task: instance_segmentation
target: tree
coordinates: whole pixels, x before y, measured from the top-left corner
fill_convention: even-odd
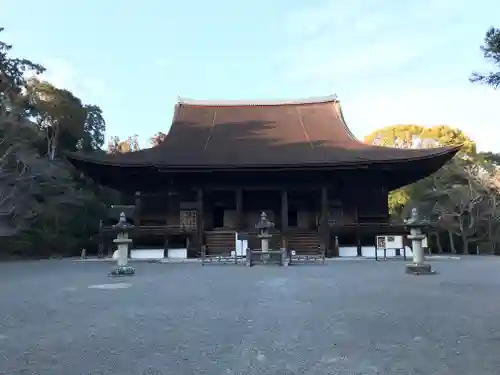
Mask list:
[[[490,27],[487,31],[485,36],[483,45],[480,47],[483,54],[484,58],[495,66],[496,71],[492,71],[487,73],[482,73],[474,72],[470,77],[470,81],[488,85],[496,89],[500,86],[500,29]]]
[[[99,219],[103,219],[105,207],[103,196],[108,193],[84,179],[63,159],[57,158],[58,150],[76,150],[86,144],[95,147],[102,143],[105,122],[98,106],[84,106],[78,98],[69,91],[57,88],[49,83],[39,81],[35,78],[25,81],[26,73],[41,73],[44,68],[27,60],[9,57],[11,47],[0,40],[0,233],[2,245],[0,255],[45,256],[56,254],[74,254],[88,241],[90,234],[98,232]],[[47,152],[52,160],[48,161]]]
[[[137,134],[132,135],[134,136],[129,136],[127,140],[127,142],[129,145],[129,147],[130,151],[135,152],[140,150],[139,139]]]
[[[130,147],[129,143],[125,140],[121,140],[119,136],[112,136],[109,141],[107,150],[109,154],[125,153],[130,152]]]
[[[80,149],[84,151],[95,151],[100,149],[104,144],[104,134],[106,126],[102,111],[100,107],[95,105],[85,105],[84,107],[86,115],[84,123],[84,132],[85,134],[82,140]]]
[[[74,96],[70,91],[58,88],[47,82],[42,82],[35,78],[29,80],[26,96],[31,108],[30,113],[39,128],[45,135],[47,150],[47,154],[50,160],[54,160],[60,144],[63,139],[65,142],[65,148],[71,150],[76,150],[77,145],[84,136],[84,127],[87,115],[87,111],[83,106],[80,99]]]
[[[157,146],[164,142],[167,136],[167,134],[162,132],[157,132],[150,138],[149,142],[153,148],[154,147]]]
[[[469,155],[476,155],[476,144],[459,129],[443,125],[429,127],[425,127],[418,125],[396,125],[389,126],[376,130],[365,137],[365,143],[381,146],[403,148],[424,148],[463,144],[462,153]],[[389,197],[389,211],[396,220],[402,220],[401,215],[405,214],[404,208],[410,200],[411,196],[415,196],[416,192],[423,188],[423,183],[417,183],[410,187],[406,187],[390,192]]]
[[[428,148],[463,144],[462,151],[468,154],[476,154],[476,144],[459,129],[444,125],[439,125],[430,127],[426,127],[418,125],[393,125],[376,130],[365,137],[365,143],[376,145],[403,148]]]
[[[24,108],[25,109],[23,105],[19,105],[20,94],[25,86],[25,81],[24,76],[28,73],[40,74],[46,70],[42,66],[26,59],[18,58],[13,58],[9,56],[12,46],[0,40],[0,111],[12,110],[14,103],[21,112]],[[0,28],[0,33],[4,31],[4,28]]]
[[[108,144],[108,153],[113,154],[121,153],[125,153],[139,151],[140,147],[138,138],[138,134],[133,136],[129,136],[126,140],[122,140],[117,136],[112,136]]]
[[[487,248],[489,252],[497,252],[500,233],[500,179],[498,166],[499,156],[491,153],[476,153],[474,142],[463,134],[460,130],[442,126],[427,128],[411,125],[399,125],[378,130],[369,135],[366,140],[376,145],[408,148],[427,147],[458,144],[463,144],[463,151],[434,174],[403,188],[390,193],[389,204],[393,220],[401,221],[407,215],[410,208],[417,207],[422,215],[430,219],[436,229],[431,235],[435,238],[437,249],[443,251],[441,233],[446,234],[445,239],[452,253],[460,251],[467,253],[471,245],[481,248]]]
[[[0,40],[0,236],[11,235],[18,232],[30,214],[30,191],[34,177],[31,172],[30,166],[36,159],[36,152],[29,148],[36,134],[30,122],[25,119],[27,106],[20,94],[26,86],[24,75],[28,72],[40,73],[44,71],[43,67],[26,59],[14,58],[9,55],[12,46]],[[0,28],[0,33],[5,29]]]
[[[480,157],[485,161],[493,166],[500,167],[500,154],[491,152],[482,152],[477,155]]]
[[[448,165],[445,171],[449,174],[448,179],[440,178],[439,181],[434,177],[433,181],[434,185],[429,192],[427,199],[433,203],[432,211],[428,214],[433,215],[437,218],[436,224],[447,231],[449,236],[451,251],[456,252],[453,235],[458,235],[462,240],[462,248],[464,252],[468,252],[470,238],[476,234],[478,224],[483,213],[479,204],[480,204],[484,196],[481,186],[478,182],[477,177],[472,170],[473,166],[462,166],[456,162]],[[463,181],[455,181],[460,178]],[[442,178],[444,173],[440,173]]]
[[[17,116],[5,113],[0,113],[0,237],[12,235],[18,232],[24,226],[26,219],[30,216],[31,204],[32,184],[34,177],[31,171],[31,166],[32,162],[36,161],[36,153],[29,149],[26,134],[32,129],[24,129],[22,125],[18,120]]]

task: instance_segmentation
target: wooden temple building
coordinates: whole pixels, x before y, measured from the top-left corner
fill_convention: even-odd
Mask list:
[[[153,148],[117,155],[95,156],[75,153],[68,156],[71,163],[79,170],[100,184],[136,196],[131,218],[136,227],[133,235],[135,246],[162,246],[167,257],[169,249],[186,248],[188,257],[198,257],[202,245],[206,245],[210,252],[215,253],[234,249],[237,232],[246,238],[249,246],[258,246],[253,235],[261,212],[266,212],[275,225],[271,246],[305,251],[311,247],[324,246],[327,256],[338,256],[336,244],[356,246],[360,256],[362,244],[374,245],[376,234],[390,234],[398,230],[389,224],[388,191],[410,184],[435,172],[458,152],[460,146],[425,149],[401,149],[370,145],[357,140],[346,125],[339,102],[335,96],[317,99],[276,102],[217,102],[181,100],[176,104],[172,125],[164,142]]]

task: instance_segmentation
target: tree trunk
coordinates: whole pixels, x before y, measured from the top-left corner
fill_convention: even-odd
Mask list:
[[[500,234],[500,225],[497,224],[493,234],[492,236],[494,253],[492,254],[496,255],[500,255],[500,253],[498,245],[498,241]]]
[[[456,254],[456,250],[454,241],[454,237],[453,233],[449,230],[447,231],[448,233],[450,245],[450,250],[452,254]]]
[[[51,158],[51,140],[47,135],[47,155],[49,158],[49,160],[53,160]]]
[[[438,250],[438,254],[442,254],[443,252],[443,250],[440,238],[440,233],[441,232],[437,231],[435,233],[436,238],[436,242]]]
[[[492,225],[492,217],[491,213],[488,217],[488,233],[487,238],[488,236],[488,241],[490,248],[490,253],[493,254],[494,254],[495,248],[493,240]]]
[[[53,161],[55,158],[55,151],[54,147],[51,151],[50,155],[49,156],[49,160]]]
[[[48,134],[47,133],[48,151],[48,156],[50,161],[52,161],[55,159],[58,140],[58,132],[55,126],[51,126],[53,127],[50,129],[52,133]]]
[[[53,161],[55,159],[56,149],[56,143],[54,138],[51,142],[50,149],[49,160]]]
[[[466,233],[462,232],[461,235],[462,240],[462,244],[463,250],[462,250],[464,255],[468,255],[469,253],[469,244],[468,237]]]
[[[492,194],[489,201],[490,207],[489,206],[490,212],[488,216],[488,240],[490,248],[490,254],[494,255],[496,252],[496,238],[494,238],[493,227],[493,216],[495,215],[496,205],[496,194]]]

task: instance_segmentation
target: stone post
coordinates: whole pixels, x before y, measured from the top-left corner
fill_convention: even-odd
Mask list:
[[[117,244],[118,250],[117,266],[120,267],[124,267],[128,265],[128,251],[129,245],[132,241],[133,240],[129,239],[127,234],[123,233],[118,233],[117,238],[112,241]]]
[[[253,266],[252,265],[252,252],[250,248],[247,248],[246,251],[245,265],[249,267]]]
[[[419,265],[424,263],[424,253],[423,249],[422,242],[425,237],[426,236],[422,234],[422,232],[420,228],[415,228],[411,229],[411,234],[407,237],[412,241],[413,257],[413,263]]]
[[[435,273],[432,269],[430,264],[425,263],[424,252],[423,248],[422,243],[426,236],[422,233],[422,229],[426,224],[424,221],[420,220],[417,209],[413,207],[411,218],[406,221],[407,226],[410,230],[410,234],[407,238],[412,241],[413,261],[412,263],[406,265],[406,273],[409,274],[419,275],[424,274],[433,274]]]
[[[110,272],[110,276],[118,276],[135,275],[135,269],[128,265],[128,252],[129,246],[133,241],[128,237],[128,233],[134,226],[127,223],[126,217],[123,211],[120,215],[119,222],[113,226],[117,233],[117,238],[112,241],[117,244],[118,249],[117,266]]]
[[[267,253],[269,250],[269,239],[265,237],[261,237],[261,249],[263,253]]]
[[[274,223],[269,220],[266,213],[262,211],[260,221],[254,227],[260,231],[257,237],[261,239],[261,247],[262,257],[263,263],[267,263],[269,259],[269,239],[273,236],[269,233],[269,229],[274,227]]]
[[[280,249],[281,253],[281,265],[285,267],[288,267],[289,263],[288,252],[286,248],[282,248]]]

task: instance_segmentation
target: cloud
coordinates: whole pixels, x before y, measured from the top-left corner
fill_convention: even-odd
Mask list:
[[[51,58],[42,60],[42,64],[47,70],[42,76],[41,78],[48,81],[57,87],[69,90],[84,101],[86,103],[98,103],[112,96],[116,95],[105,83],[95,78],[86,76],[84,73],[65,60],[58,58]]]
[[[295,10],[285,16],[284,24],[286,48],[281,54],[282,70],[285,78],[296,81],[319,80],[328,80],[338,84],[339,76],[344,80],[377,74],[382,74],[412,63],[428,55],[456,38],[456,33],[452,32],[457,27],[457,21],[447,24],[447,20],[456,20],[463,8],[464,0],[423,0],[419,2],[405,2],[393,0],[355,0],[348,2],[337,0],[320,1],[311,1],[311,6]]]
[[[296,9],[285,15],[285,30],[294,37],[313,36],[324,31],[332,27],[339,28],[346,26],[361,15],[368,16],[373,6],[374,0],[352,0],[347,7],[339,1],[320,1],[306,7]]]
[[[375,129],[395,124],[448,125],[459,128],[476,141],[480,150],[500,151],[500,146],[493,134],[497,133],[499,118],[496,108],[500,102],[500,93],[485,87],[470,84],[467,79],[469,74],[480,61],[475,59],[472,50],[477,52],[484,26],[481,16],[473,25],[467,22],[474,10],[466,0],[424,0],[417,2],[394,0],[309,0],[307,8],[297,9],[285,16],[283,42],[284,48],[278,59],[284,86],[312,92],[338,93],[348,124],[360,139]]]
[[[339,79],[346,81],[352,78],[359,78],[373,73],[382,74],[410,63],[429,52],[440,40],[436,39],[430,44],[415,49],[416,41],[407,36],[400,36],[396,35],[380,40],[375,40],[371,42],[355,43],[347,48],[336,46],[332,52],[332,42],[327,38],[318,39],[298,48],[289,54],[289,61],[295,61],[286,72],[286,77],[295,80],[319,80],[337,83]]]

